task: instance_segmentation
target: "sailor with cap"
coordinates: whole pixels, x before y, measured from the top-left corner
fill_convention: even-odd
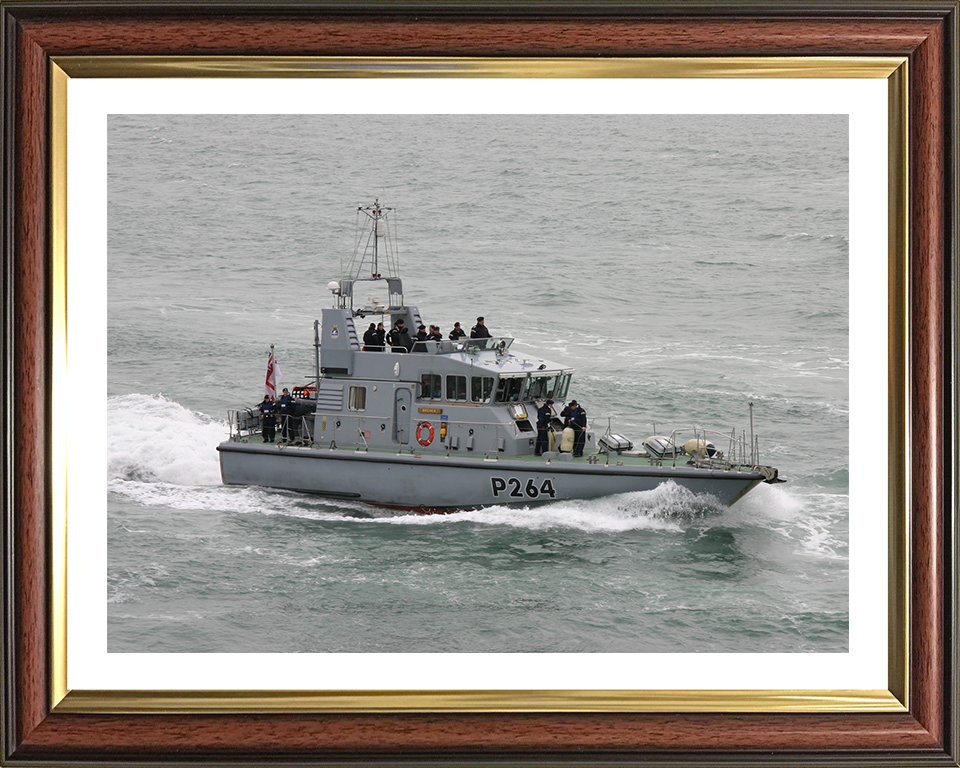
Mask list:
[[[553,414],[552,406],[554,402],[552,399],[548,399],[537,411],[537,437],[535,447],[535,455],[539,456],[543,453],[549,450],[549,424]]]
[[[470,338],[490,338],[491,334],[484,324],[484,317],[477,317],[477,324],[471,329]]]
[[[261,430],[262,438],[264,443],[273,443],[275,438],[276,414],[276,403],[268,393],[258,407],[261,414]]]
[[[406,332],[405,324],[403,319],[397,320],[393,329],[388,335],[388,339],[392,352],[407,353],[408,349],[409,336]]]
[[[288,388],[283,387],[282,394],[277,403],[277,407],[281,420],[282,431],[281,431],[282,441],[287,442],[293,439],[295,435],[297,426],[293,420],[296,409],[295,400],[290,394]]]
[[[560,414],[560,418],[564,420],[566,427],[566,420],[569,419],[573,409],[577,406],[577,400],[571,400],[563,409]]]
[[[573,457],[582,457],[585,443],[587,424],[587,419],[585,411],[576,401],[571,401],[569,409],[570,413],[565,425],[572,428],[575,433],[575,437]]]

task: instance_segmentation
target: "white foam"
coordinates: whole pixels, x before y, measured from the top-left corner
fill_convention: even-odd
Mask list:
[[[490,525],[499,525],[536,530],[564,528],[588,531],[609,531],[613,532],[644,529],[681,532],[685,521],[721,514],[723,508],[711,497],[698,496],[671,482],[650,491],[634,492],[587,500],[569,500],[531,507],[515,507],[495,506],[448,515],[409,515],[366,521],[390,524],[438,525],[468,522]]]
[[[834,530],[838,520],[846,520],[850,497],[846,494],[804,493],[802,499],[786,487],[761,484],[727,512],[727,519],[743,524],[753,524],[776,532],[793,544],[795,554],[837,560],[847,560],[846,529]]]
[[[108,478],[162,482],[193,486],[220,485],[220,476],[216,445],[228,436],[227,425],[188,409],[159,395],[130,394],[107,399],[108,454]]]
[[[322,500],[287,492],[249,486],[193,486],[154,481],[130,480],[119,478],[108,480],[108,490],[143,506],[158,507],[181,510],[213,511],[241,514],[279,515],[316,520],[338,520],[345,519],[342,502],[333,502],[331,507]],[[352,505],[359,508],[365,505]]]
[[[729,515],[747,521],[762,519],[773,520],[793,520],[803,513],[805,506],[804,500],[796,496],[794,492],[781,485],[771,485],[762,483],[730,508]]]

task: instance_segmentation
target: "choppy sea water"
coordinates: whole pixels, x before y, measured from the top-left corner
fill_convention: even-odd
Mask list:
[[[848,646],[848,129],[844,116],[116,116],[109,118],[108,390],[108,648],[112,652],[844,652]],[[608,423],[636,441],[665,428],[748,429],[752,401],[762,461],[777,466],[788,484],[760,487],[729,509],[669,484],[651,492],[517,509],[496,507],[444,516],[417,516],[286,492],[221,486],[215,445],[227,436],[226,409],[251,406],[261,398],[266,353],[273,343],[287,385],[305,382],[313,372],[312,326],[355,243],[356,207],[377,198],[395,208],[405,299],[447,332],[457,320],[468,328],[481,313],[494,334],[516,336],[515,347],[576,367],[572,391],[601,432]]]

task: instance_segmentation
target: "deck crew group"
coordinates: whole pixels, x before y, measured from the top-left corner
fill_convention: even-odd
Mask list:
[[[405,353],[413,351],[425,351],[416,349],[417,342],[432,341],[442,341],[443,337],[439,326],[435,325],[426,326],[421,324],[412,336],[403,319],[398,319],[390,331],[386,332],[382,323],[370,323],[368,330],[363,335],[363,351]],[[470,339],[492,338],[484,323],[484,317],[477,317],[477,324],[471,329]],[[456,322],[448,337],[451,341],[457,341],[465,337],[466,333],[461,327],[460,323]]]
[[[281,420],[281,442],[290,442],[297,436],[298,426],[293,419],[296,400],[285,386],[279,399],[275,399],[270,394],[266,394],[258,406],[261,418],[261,427],[264,443],[273,443],[276,439],[277,417]]]

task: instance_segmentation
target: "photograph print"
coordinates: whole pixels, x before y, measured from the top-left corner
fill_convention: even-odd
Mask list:
[[[849,649],[849,124],[846,114],[587,115],[112,115],[108,117],[108,478],[108,651],[112,653],[846,653]]]

